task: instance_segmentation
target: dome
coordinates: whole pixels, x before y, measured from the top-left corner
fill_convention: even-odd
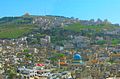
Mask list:
[[[73,58],[75,59],[73,60],[81,60],[83,58],[79,55],[81,54],[74,54]]]

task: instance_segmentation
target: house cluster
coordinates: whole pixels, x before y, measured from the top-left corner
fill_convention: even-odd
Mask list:
[[[93,25],[106,24],[111,24],[111,22],[110,22],[106,19],[102,20],[99,18],[95,21],[94,19],[86,20],[80,20],[80,23],[83,25]],[[113,24],[111,25],[119,26],[119,24]]]
[[[5,79],[9,79],[10,73],[12,73],[16,74],[17,77],[21,77],[23,79],[27,78],[32,79],[32,78],[53,79],[61,79],[85,78],[95,78],[99,77],[106,78],[112,76],[120,77],[120,49],[119,51],[120,46],[119,45],[113,46],[109,46],[105,45],[101,47],[102,46],[96,45],[90,45],[89,43],[89,39],[85,37],[81,36],[74,36],[73,39],[74,37],[73,43],[81,50],[77,50],[71,46],[72,43],[67,42],[65,46],[61,47],[51,44],[51,37],[47,35],[43,37],[42,37],[40,41],[43,43],[39,46],[33,46],[28,44],[27,37],[23,37],[18,39],[12,39],[10,40],[6,39],[0,40],[0,70],[1,74],[4,74],[5,78]],[[98,71],[100,72],[95,72]]]
[[[79,20],[78,19],[70,18],[66,18],[61,16],[60,18],[60,16],[56,16],[52,17],[49,15],[47,15],[43,17],[42,16],[38,17],[33,20],[33,24],[35,24],[40,25],[38,26],[43,28],[41,29],[45,29],[43,30],[52,28],[57,27],[62,27],[66,25],[79,22]]]
[[[116,29],[112,31],[108,31],[104,34],[114,35],[116,35],[120,34],[120,29]]]
[[[44,61],[44,64],[40,63],[33,64],[35,65],[32,67],[27,67],[27,69],[24,65],[21,69],[20,66],[18,69],[17,67],[17,72],[23,79],[28,78],[36,78],[40,79],[38,78],[45,79],[55,79],[53,78],[58,79],[65,79],[63,78],[67,79],[71,79],[73,75],[72,73],[72,69],[73,71],[76,70],[82,69],[83,65],[84,67],[84,61],[83,63],[82,58],[80,54],[76,53],[77,54],[74,54],[72,59],[71,62],[68,62],[67,58],[66,60],[66,56],[60,58],[58,62],[57,61],[57,65],[54,66],[54,64],[53,66],[51,62],[50,64],[50,61],[46,63]],[[63,69],[64,71],[61,71],[61,72],[55,69],[57,69],[60,68],[61,70]],[[68,70],[69,68],[69,72]]]

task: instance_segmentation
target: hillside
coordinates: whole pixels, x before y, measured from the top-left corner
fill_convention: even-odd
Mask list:
[[[63,28],[66,30],[71,30],[76,32],[80,32],[82,30],[88,30],[88,29],[90,30],[94,30],[100,32],[98,31],[107,30],[114,30],[118,28],[119,28],[119,26],[109,25],[111,24],[105,25],[106,24],[98,25],[83,25],[79,23],[73,23],[75,24],[68,25]]]
[[[7,25],[3,25],[3,27],[0,27],[0,38],[17,38],[22,36],[30,32],[31,32],[34,27],[34,25],[30,24],[32,25],[28,24],[5,24]]]
[[[26,35],[32,33],[39,33],[44,30],[49,30],[47,29],[52,30],[54,28],[58,28],[58,31],[60,27],[61,28],[65,30],[76,32],[81,32],[81,30],[93,30],[97,32],[105,31],[108,32],[106,31],[111,31],[115,30],[120,27],[119,26],[118,24],[116,25],[117,24],[112,24],[105,20],[106,21],[97,20],[99,21],[80,20],[72,17],[72,18],[65,17],[61,16],[54,16],[50,15],[42,16],[25,15],[18,17],[6,17],[0,18],[0,37],[1,39],[5,39],[18,38]]]
[[[58,27],[62,25],[60,24],[63,23],[63,24],[68,22],[70,19],[66,17],[60,16],[52,16],[48,15],[44,16],[40,16],[26,15],[25,13],[25,15],[18,17],[6,17],[0,18],[0,38],[3,39],[20,38],[18,37],[24,36],[32,32],[32,33],[37,30],[41,28],[44,30],[46,29],[50,29],[54,27]],[[72,24],[72,21],[71,22]]]
[[[32,31],[32,29],[36,26],[33,24],[32,23],[33,18],[31,17],[22,16],[20,17],[4,17],[0,19],[0,38],[4,39],[7,38],[7,39],[16,38],[23,36],[28,33]]]

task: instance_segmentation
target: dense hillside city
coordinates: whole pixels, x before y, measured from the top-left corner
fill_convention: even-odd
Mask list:
[[[12,17],[4,17],[0,18],[0,79],[111,79],[120,79],[120,25],[118,24],[113,24],[106,19],[104,20],[99,19],[95,20],[94,19],[88,20],[82,20],[78,18],[70,17],[59,16],[47,15],[43,16],[31,15],[27,13],[22,16]]]

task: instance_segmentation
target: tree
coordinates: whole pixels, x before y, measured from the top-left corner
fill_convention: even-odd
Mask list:
[[[90,22],[94,22],[94,19],[90,19]]]
[[[98,39],[97,44],[100,45],[106,44],[106,41],[104,40],[99,40]]]
[[[102,21],[99,17],[96,22],[98,24],[102,24]]]
[[[110,22],[106,19],[102,22],[105,24],[110,24]]]

